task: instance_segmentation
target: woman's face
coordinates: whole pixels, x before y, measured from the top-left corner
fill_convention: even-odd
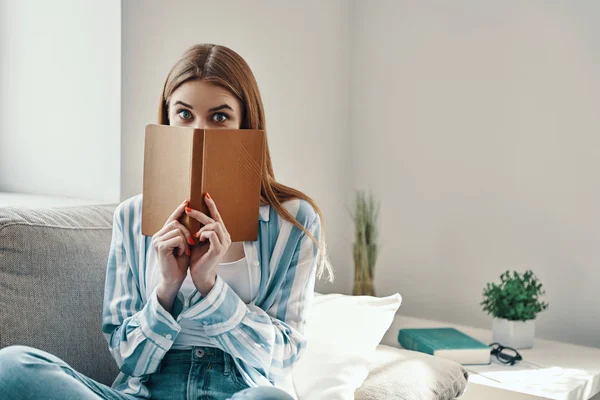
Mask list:
[[[199,80],[191,80],[183,83],[173,92],[169,100],[168,109],[169,121],[170,125],[191,127],[201,129],[212,129],[219,128],[240,129],[242,116],[242,108],[238,99],[227,90],[214,84]]]

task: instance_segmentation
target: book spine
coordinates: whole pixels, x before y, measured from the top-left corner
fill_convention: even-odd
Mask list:
[[[434,356],[434,349],[430,345],[426,343],[417,336],[413,335],[411,332],[404,330],[399,330],[398,340],[401,346],[406,349],[426,353]]]
[[[211,215],[210,214],[204,200],[204,196],[206,191],[205,178],[206,166],[207,140],[206,129],[202,129],[202,136],[201,134],[202,142],[202,165],[201,184],[201,188],[202,204],[206,206],[207,215]]]
[[[205,129],[194,129],[192,159],[192,166],[193,164],[191,187],[191,194],[195,208],[200,211],[206,213],[208,210],[203,195],[205,191],[204,172],[205,174]],[[202,225],[198,223],[200,227]]]

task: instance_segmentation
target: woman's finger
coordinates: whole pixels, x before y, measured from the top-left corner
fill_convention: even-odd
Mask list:
[[[214,229],[217,233],[220,241],[225,247],[228,247],[230,243],[230,236],[223,223],[219,222],[216,223],[216,228]]]
[[[229,234],[223,224],[219,222],[215,222],[207,225],[203,227],[194,235],[198,238],[202,237],[201,236],[202,232],[207,231],[214,231],[217,233],[219,240],[223,246],[228,247],[231,243],[231,239]]]
[[[181,233],[189,244],[192,245],[194,244],[190,231],[182,224],[177,220],[173,220],[175,221],[171,221],[162,227],[153,237],[153,239],[161,238],[168,233],[174,231],[180,231]]]
[[[212,218],[201,212],[197,210],[192,209],[188,207],[185,207],[185,211],[188,215],[197,220],[204,225],[215,222]]]
[[[215,231],[206,231],[202,233],[200,237],[206,237],[210,242],[210,246],[209,253],[211,250],[213,251],[218,255],[222,254],[223,247],[219,240],[218,236]]]
[[[161,252],[168,255],[171,251],[175,256],[179,256],[186,252],[187,252],[187,247],[182,236],[179,235],[170,239],[163,241],[158,245]],[[177,250],[180,250],[178,254]]]
[[[165,225],[172,221],[177,220],[180,218],[183,213],[184,208],[187,206],[188,200],[186,199],[185,201],[180,204],[168,218],[165,223]]]
[[[188,246],[184,243],[186,239],[183,233],[178,229],[173,229],[158,238],[154,243],[156,249],[160,248],[161,243],[169,242],[171,240],[175,238],[180,238],[183,245],[177,247],[181,250],[179,254],[183,254],[183,252],[187,252],[189,250]],[[173,252],[176,254],[178,253]]]
[[[194,235],[197,238],[199,238],[201,233],[208,230],[213,230],[215,229],[218,222],[215,222],[205,225],[197,231]]]
[[[212,218],[219,222],[224,223],[222,218],[216,206],[216,204],[213,199],[212,199],[208,193],[206,193],[205,200],[206,203],[208,207]]]
[[[163,235],[171,229],[169,225],[172,221],[176,221],[183,215],[185,207],[187,206],[188,200],[186,199],[185,201],[178,206],[175,210],[167,219],[159,231],[158,231],[154,234],[153,238],[158,237]]]
[[[184,236],[188,244],[193,245],[195,243],[189,230],[182,224],[178,221],[173,221],[172,223],[174,227],[174,229],[179,229]]]

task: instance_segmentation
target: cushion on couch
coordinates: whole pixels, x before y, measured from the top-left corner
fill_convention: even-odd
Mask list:
[[[369,375],[360,387],[355,391],[355,400],[451,400],[465,393],[468,381],[468,373],[463,366],[453,361],[423,353],[382,345],[378,345],[369,368]]]
[[[398,293],[385,297],[343,295],[338,293],[334,294],[322,294],[316,293],[307,312],[305,331],[307,346],[303,354],[294,366],[292,376],[297,396],[301,400],[343,400],[352,399],[356,390],[363,382],[369,373],[368,367],[377,346],[390,326],[403,298]]]
[[[119,371],[101,332],[102,307],[106,268],[112,233],[112,216],[117,204],[92,206],[74,206],[50,208],[0,207],[0,310],[0,348],[16,344],[32,346],[58,356],[77,370],[94,379],[110,386]]]

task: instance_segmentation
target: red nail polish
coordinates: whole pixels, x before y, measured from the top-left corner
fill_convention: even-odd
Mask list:
[[[187,255],[190,256],[191,254],[191,252],[189,248],[187,250]]]
[[[191,208],[187,207],[185,207],[185,211],[187,212],[191,212],[193,210]]]
[[[191,237],[190,239],[189,237],[188,242],[190,245],[194,245],[194,241]]]
[[[210,193],[206,193],[206,197],[209,199],[211,199],[211,198],[209,194]]]

